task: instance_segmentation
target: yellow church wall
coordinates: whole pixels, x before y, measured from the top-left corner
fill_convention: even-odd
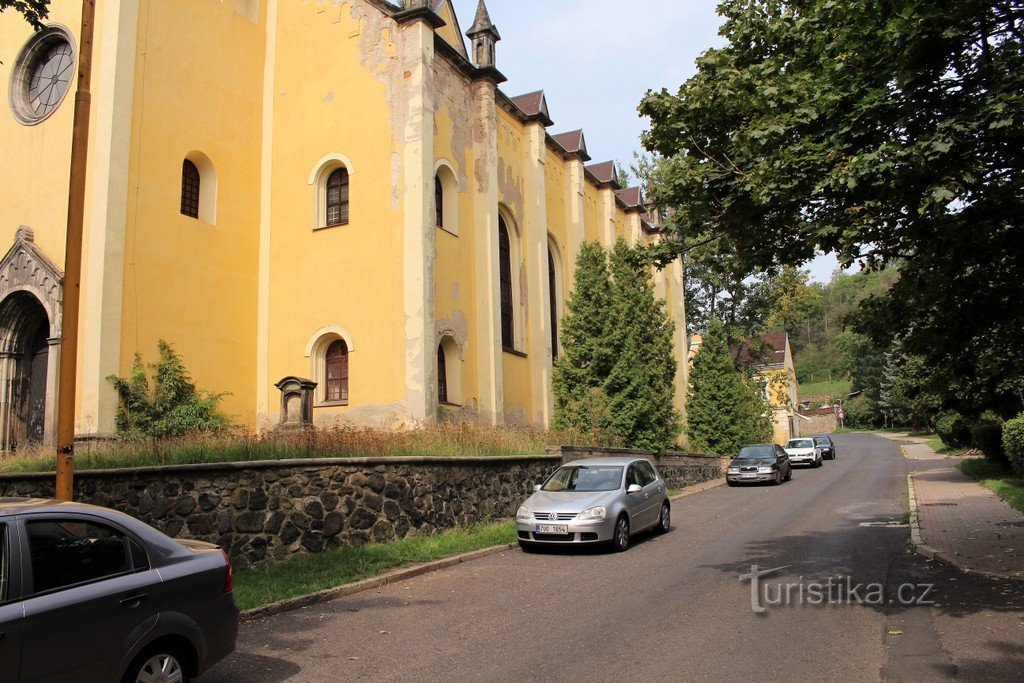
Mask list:
[[[256,283],[260,129],[260,77],[262,70],[263,34],[261,26],[241,20],[230,5],[193,0],[170,3],[159,0],[146,0],[140,5],[131,158],[124,259],[121,375],[129,373],[136,351],[147,361],[155,360],[159,338],[172,344],[201,388],[214,392],[229,392],[221,407],[244,423],[252,424],[252,397],[254,393]],[[213,224],[180,214],[181,169],[184,158],[195,151],[206,155],[216,169],[216,214]],[[212,190],[205,176],[202,193]]]
[[[21,224],[33,228],[36,243],[56,264],[63,266],[64,260],[72,126],[74,110],[75,81],[73,81],[61,105],[49,118],[36,125],[23,125],[6,108],[0,119],[0,138],[5,158],[17,162],[15,167],[8,166],[0,190],[0,251],[5,252],[13,244],[15,232]],[[33,34],[33,28],[16,12],[9,10],[0,14],[0,74],[5,94],[20,51]],[[68,0],[57,0],[51,6],[48,24],[61,24],[74,36],[76,53],[81,19],[81,3]]]
[[[390,61],[396,53],[395,24],[359,0],[338,6],[330,3],[280,3],[274,86],[274,112],[269,289],[268,379],[271,384],[288,375],[308,377],[314,374],[306,349],[319,329],[341,327],[350,334],[349,405],[315,407],[314,420],[323,425],[338,421],[387,422],[404,417],[405,375],[405,340],[403,294],[403,215],[401,197],[401,148],[395,137],[404,124],[393,112],[405,106],[395,83],[401,83],[401,66]],[[316,186],[309,183],[320,161],[331,155],[340,155],[350,162],[350,223],[321,229],[316,229]],[[276,389],[270,388],[270,419],[276,421]],[[323,385],[324,377],[310,377]]]
[[[598,189],[589,182],[584,182],[584,237],[586,242],[601,242],[600,227],[599,194]]]

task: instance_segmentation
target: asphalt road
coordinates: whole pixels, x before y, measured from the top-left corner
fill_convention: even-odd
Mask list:
[[[453,680],[620,680],[628,678],[679,680],[1019,680],[1024,670],[1024,598],[1021,584],[992,582],[935,566],[908,552],[909,529],[861,525],[903,521],[907,470],[916,463],[902,459],[895,443],[867,435],[836,436],[840,457],[818,469],[795,469],[793,481],[776,487],[719,488],[680,500],[673,508],[674,529],[665,536],[640,537],[626,554],[554,552],[527,554],[512,551],[322,605],[241,625],[238,651],[201,679],[205,683],[228,681]],[[756,565],[762,570],[785,567],[761,580],[756,603],[764,612],[753,611],[751,582],[739,580]],[[937,603],[902,607],[897,601],[904,583],[903,598]]]

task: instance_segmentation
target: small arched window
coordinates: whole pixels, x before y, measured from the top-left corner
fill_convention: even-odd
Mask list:
[[[549,244],[548,257],[549,295],[552,359],[558,358],[558,339],[559,335],[558,326],[559,321],[558,310],[558,300],[557,273],[554,260],[551,251],[551,247]]]
[[[326,227],[348,224],[349,220],[349,175],[346,168],[338,168],[331,173],[326,184]]]
[[[507,349],[514,349],[515,343],[514,308],[513,297],[511,243],[507,227],[504,218],[499,215],[499,261],[501,325],[502,346]]]
[[[325,396],[327,402],[338,402],[347,401],[349,397],[349,377],[348,348],[345,341],[340,339],[335,341],[328,347],[325,358],[325,385],[326,389]]]
[[[444,227],[444,189],[443,184],[439,175],[435,175],[435,206],[436,226],[440,228]]]
[[[437,354],[438,397],[439,403],[448,403],[449,401],[446,360],[444,348],[439,343]]]
[[[193,218],[199,218],[201,181],[199,169],[192,160],[185,158],[182,165],[181,196],[180,214]]]

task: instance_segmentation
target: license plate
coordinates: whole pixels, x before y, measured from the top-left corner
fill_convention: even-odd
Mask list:
[[[563,534],[568,533],[568,529],[567,525],[537,524],[535,527],[535,532],[538,533]]]
[[[743,473],[740,475],[742,479],[751,479],[756,477],[758,475],[755,473]]]

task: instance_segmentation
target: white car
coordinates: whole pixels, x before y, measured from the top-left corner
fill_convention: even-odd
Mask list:
[[[810,438],[797,438],[789,440],[785,447],[785,451],[789,455],[791,464],[795,465],[802,464],[806,464],[812,467],[820,467],[822,464],[822,458],[820,449],[815,444],[814,439]]]

